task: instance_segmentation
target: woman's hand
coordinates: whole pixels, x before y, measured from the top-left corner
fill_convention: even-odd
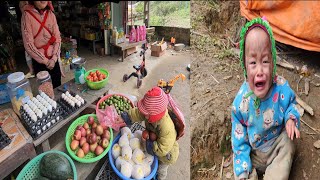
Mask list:
[[[48,69],[52,70],[53,69],[55,65],[55,61],[53,60],[49,60],[49,64],[47,66]]]
[[[294,120],[290,119],[289,119],[286,124],[286,129],[288,136],[292,141],[294,137],[294,134],[296,134],[296,138],[300,138],[300,132],[296,126],[295,127],[295,123]]]

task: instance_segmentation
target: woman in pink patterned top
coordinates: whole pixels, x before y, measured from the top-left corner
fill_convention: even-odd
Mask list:
[[[21,23],[22,35],[25,49],[32,58],[34,73],[36,74],[41,71],[48,71],[51,77],[54,88],[61,85],[61,72],[58,60],[60,56],[61,39],[60,34],[59,28],[56,19],[56,17],[53,12],[53,7],[51,1],[29,1],[28,4],[22,7],[23,12],[22,13]]]

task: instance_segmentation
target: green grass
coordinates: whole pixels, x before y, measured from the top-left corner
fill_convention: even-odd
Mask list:
[[[188,1],[150,1],[150,9],[149,16],[150,14],[149,25],[152,26],[162,26],[177,27],[190,28],[190,2]],[[143,13],[144,2],[139,1],[134,10],[138,13]],[[141,22],[135,21],[134,24],[139,25],[140,23]]]

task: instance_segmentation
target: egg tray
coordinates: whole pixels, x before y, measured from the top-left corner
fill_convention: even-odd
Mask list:
[[[20,113],[21,117],[21,121],[24,126],[28,132],[32,137],[35,140],[42,136],[44,134],[57,124],[59,122],[64,119],[62,115],[63,111],[62,112],[62,107],[58,104],[57,103],[57,108],[54,109],[46,115],[39,119],[35,122],[31,119],[25,110],[24,110],[21,105]]]
[[[99,171],[95,179],[96,180],[121,180],[118,176],[113,170],[109,162],[109,158],[108,155],[106,160]],[[130,128],[133,134],[136,130],[142,130],[142,132],[145,128],[139,123],[134,122],[136,123],[132,124]],[[155,176],[153,179],[154,180],[156,180]]]
[[[11,143],[11,140],[8,136],[2,129],[0,126],[0,150],[1,150],[5,147]]]
[[[61,96],[57,101],[57,102],[62,108],[62,115],[64,119],[66,119],[71,115],[77,111],[82,107],[86,105],[86,100],[84,100],[84,104],[82,104],[79,108],[76,104],[75,107],[71,107]],[[69,91],[69,93],[73,96],[75,96],[75,93]]]

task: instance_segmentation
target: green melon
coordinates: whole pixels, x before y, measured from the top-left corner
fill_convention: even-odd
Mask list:
[[[55,153],[51,153],[44,155],[40,162],[40,175],[46,177],[50,179],[64,180],[69,179],[73,179],[73,173],[72,168],[67,158],[62,155]]]

